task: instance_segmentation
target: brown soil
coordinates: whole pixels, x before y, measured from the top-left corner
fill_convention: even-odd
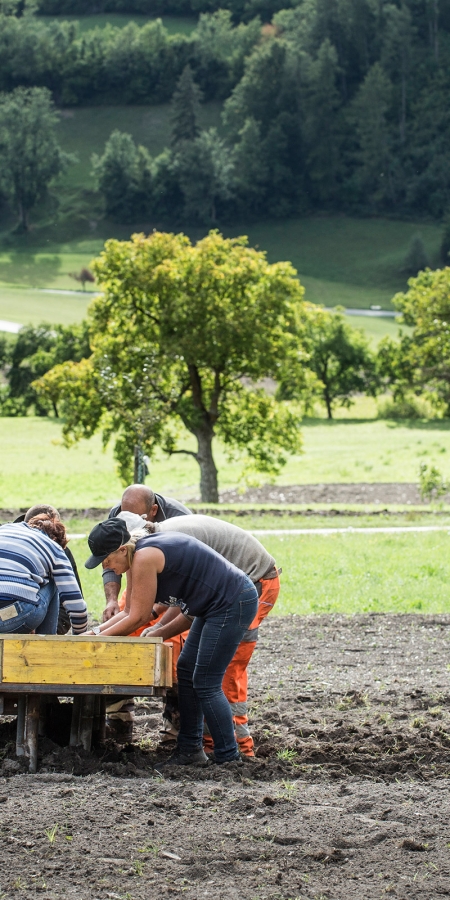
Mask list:
[[[162,702],[157,700],[138,703],[135,743],[122,749],[112,744],[96,754],[70,750],[46,739],[41,743],[38,775],[25,775],[13,752],[13,721],[0,725],[0,818],[1,838],[0,897],[93,900],[152,900],[169,895],[195,900],[206,897],[242,900],[382,900],[390,896],[405,900],[433,900],[450,895],[449,841],[450,703],[448,664],[449,616],[362,616],[349,618],[335,616],[272,618],[265,626],[251,669],[252,727],[258,749],[258,760],[229,768],[185,769],[164,777],[157,773],[166,754],[156,749]]]
[[[313,503],[364,504],[394,504],[417,505],[422,503],[417,485],[413,483],[352,483],[346,484],[340,483],[320,484],[291,485],[281,486],[265,485],[259,488],[253,488],[240,495],[236,490],[221,492],[221,503],[237,502],[248,503],[294,503],[298,504]]]

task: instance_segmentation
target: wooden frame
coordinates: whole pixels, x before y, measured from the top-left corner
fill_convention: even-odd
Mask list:
[[[66,695],[74,697],[70,743],[73,747],[79,743],[87,750],[91,748],[93,730],[100,741],[105,739],[105,709],[108,696],[162,696],[172,684],[172,645],[163,643],[161,638],[136,638],[93,635],[70,636],[9,634],[0,636],[0,714],[14,714],[11,709],[12,702],[17,701],[17,723],[16,756],[29,758],[29,772],[34,773],[37,769],[37,745],[41,699],[45,695]]]

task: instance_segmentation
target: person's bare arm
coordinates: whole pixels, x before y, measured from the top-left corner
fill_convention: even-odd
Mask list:
[[[131,596],[127,600],[130,609],[124,611],[120,616],[116,616],[113,621],[104,623],[101,627],[101,634],[110,636],[117,635],[128,635],[144,625],[151,619],[153,606],[157,590],[157,575],[163,570],[165,562],[164,554],[160,549],[156,548],[146,548],[140,551],[135,555],[132,566],[132,585]]]
[[[170,621],[166,624],[162,624],[164,616],[160,623],[152,628],[146,630],[146,637],[161,637],[164,641],[182,633],[190,628],[193,621],[191,617],[187,617],[178,610],[178,614]]]
[[[129,612],[130,605],[130,601],[132,590],[132,573],[130,568],[126,574],[126,589],[125,606],[124,608],[126,612]]]
[[[104,623],[110,620],[120,612],[118,603],[118,599],[121,585],[113,581],[104,583],[104,588],[106,601],[106,605],[103,613],[102,620]]]

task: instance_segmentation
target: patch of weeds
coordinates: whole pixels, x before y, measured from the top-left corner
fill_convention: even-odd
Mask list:
[[[387,725],[391,723],[392,719],[392,715],[388,712],[383,712],[385,713],[380,713],[377,717],[378,722],[381,724]]]
[[[145,853],[152,853],[156,856],[159,852],[159,848],[160,849],[157,844],[151,843],[146,843],[142,848],[138,848],[137,852],[144,854]]]
[[[145,864],[138,860],[133,860],[132,863],[133,868],[136,875],[141,876],[143,875],[144,865]]]
[[[276,755],[279,760],[288,761],[293,761],[298,756],[297,751],[292,748],[287,748],[277,752]]]
[[[138,743],[139,749],[143,752],[155,750],[158,744],[158,742],[149,737],[142,737]]]
[[[59,829],[59,825],[58,824],[54,824],[54,825],[47,829],[45,829],[45,833],[50,844],[52,845],[55,841],[57,833]]]
[[[428,711],[429,715],[435,718],[442,718],[442,709],[439,705],[434,707],[428,708],[427,712]]]
[[[425,721],[424,717],[420,716],[417,716],[410,721],[410,727],[415,728],[420,728],[424,726],[425,725]]]
[[[282,789],[279,795],[282,799],[292,800],[296,794],[298,787],[297,782],[292,782],[288,780],[283,779],[281,783]]]

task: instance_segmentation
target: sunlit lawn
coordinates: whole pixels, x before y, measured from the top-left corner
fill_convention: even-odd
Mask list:
[[[280,485],[344,482],[417,482],[421,462],[434,463],[448,480],[450,476],[450,423],[445,421],[397,423],[373,419],[357,420],[349,418],[329,422],[324,419],[306,419],[302,427],[304,454],[290,458],[276,481]],[[62,443],[61,424],[54,419],[27,417],[23,418],[0,418],[0,507],[20,507],[29,505],[44,497],[58,505],[71,508],[106,507],[120,495],[121,485],[116,473],[111,447],[103,451],[99,435],[68,449]],[[158,491],[184,499],[198,498],[199,468],[190,456],[167,457],[160,453],[152,463],[148,480]],[[238,460],[229,462],[220,444],[216,444],[215,455],[222,490],[238,485],[242,467]],[[192,439],[188,437],[184,446],[193,449]]]
[[[304,615],[336,612],[350,615],[357,613],[450,613],[450,535],[444,532],[430,534],[416,533],[389,535],[360,534],[265,537],[259,538],[283,568],[281,593],[274,613],[281,615],[292,613]],[[101,572],[97,569],[88,572],[83,566],[88,554],[87,541],[72,541],[71,546],[81,566],[80,570],[86,597],[91,612],[98,618],[104,606]]]

